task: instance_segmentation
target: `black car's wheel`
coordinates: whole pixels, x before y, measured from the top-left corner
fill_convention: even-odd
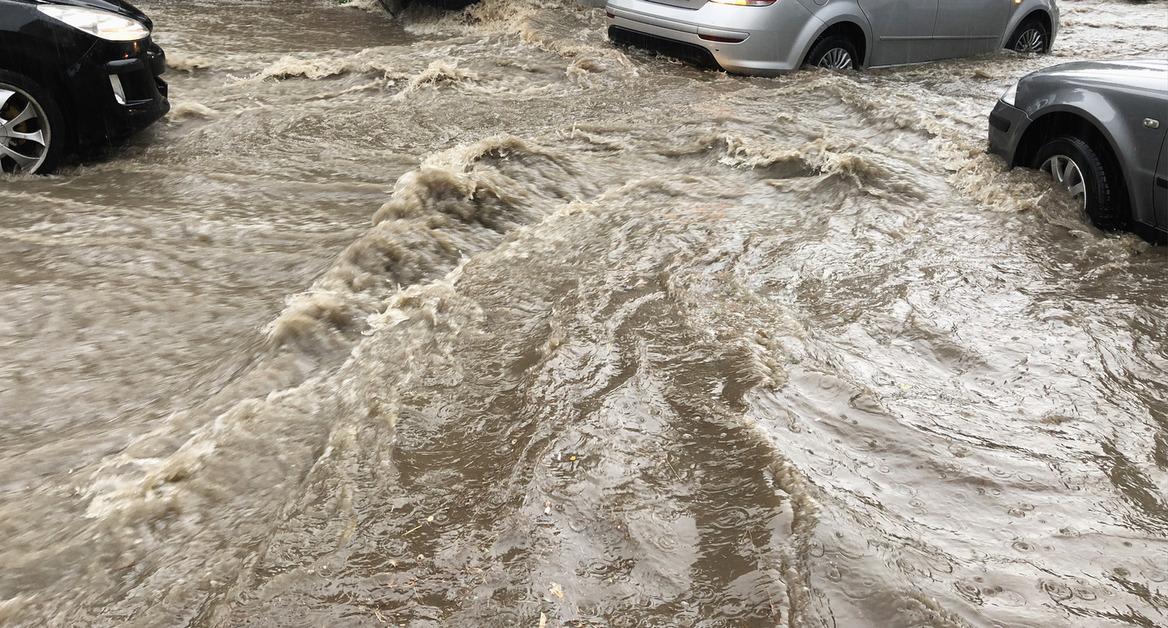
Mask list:
[[[390,15],[399,15],[408,5],[416,3],[427,5],[450,11],[459,11],[479,1],[480,0],[378,0]]]
[[[0,69],[0,172],[17,174],[46,174],[56,168],[64,151],[64,119],[56,102],[48,91],[24,76]]]
[[[1050,34],[1046,24],[1039,18],[1029,18],[1021,24],[1007,42],[1007,48],[1016,52],[1024,54],[1043,54],[1048,51],[1050,43]]]
[[[1109,173],[1101,155],[1088,143],[1077,137],[1065,136],[1051,140],[1040,148],[1032,165],[1047,174],[1058,185],[1064,188],[1089,216],[1096,226],[1102,229],[1117,229],[1126,225],[1127,217],[1121,193],[1122,186],[1118,173]]]
[[[832,70],[856,70],[859,66],[858,60],[859,56],[854,44],[846,38],[838,35],[832,35],[821,39],[813,45],[804,64],[808,68],[822,68]]]

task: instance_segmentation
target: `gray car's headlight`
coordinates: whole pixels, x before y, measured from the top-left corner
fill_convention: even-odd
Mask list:
[[[1013,106],[1015,105],[1018,87],[1018,82],[1016,82],[1001,95],[1000,100],[1008,105]]]
[[[56,5],[38,5],[38,10],[47,16],[99,38],[111,41],[135,41],[148,37],[151,33],[146,26],[136,20],[107,11],[80,7]]]

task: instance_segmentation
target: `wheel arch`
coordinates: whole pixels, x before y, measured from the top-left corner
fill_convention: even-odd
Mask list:
[[[834,21],[821,27],[808,41],[802,52],[802,63],[806,63],[807,58],[815,44],[826,37],[838,34],[847,38],[855,44],[860,57],[857,61],[859,66],[864,67],[870,58],[871,39],[864,27],[859,24],[854,18],[841,16]]]
[[[68,80],[64,73],[55,69],[54,64],[44,62],[43,56],[36,54],[41,47],[32,39],[26,40],[18,36],[10,39],[7,36],[0,48],[0,69],[25,77],[33,81],[51,93],[64,118],[64,123],[67,132],[65,136],[71,146],[76,142],[76,130],[71,119],[75,104],[67,84]]]
[[[1068,135],[1083,139],[1104,158],[1106,167],[1117,173],[1123,188],[1121,192],[1125,200],[1130,200],[1131,172],[1125,165],[1118,147],[1124,145],[1121,138],[1116,138],[1096,116],[1085,110],[1062,106],[1054,106],[1045,110],[1028,124],[1021,137],[1010,161],[1010,166],[1031,167],[1038,152],[1045,143],[1059,136]]]
[[[1053,46],[1056,29],[1054,18],[1050,10],[1046,7],[1041,5],[1026,11],[1018,11],[1006,29],[999,47],[1005,48],[1022,26],[1032,19],[1038,19],[1045,25],[1048,34],[1045,52],[1049,52]]]

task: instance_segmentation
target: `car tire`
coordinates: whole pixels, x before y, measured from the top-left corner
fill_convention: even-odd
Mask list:
[[[1118,174],[1110,172],[1100,154],[1087,142],[1077,137],[1064,136],[1050,140],[1038,150],[1033,167],[1047,174],[1058,184],[1062,185],[1077,199],[1076,188],[1082,184],[1082,207],[1095,225],[1100,229],[1113,230],[1125,227],[1128,221],[1127,211],[1122,198],[1122,183]]]
[[[66,137],[65,122],[57,101],[48,90],[25,76],[0,69],[0,170],[6,173],[29,174],[48,174],[57,168],[65,152]],[[37,141],[23,137],[11,137],[13,132],[25,135],[40,132],[42,150],[35,150]],[[34,117],[27,118],[9,128],[7,122],[27,114],[31,112]],[[18,161],[14,154],[26,158],[35,158],[32,162]]]
[[[422,4],[435,7],[447,11],[460,11],[478,2],[480,0],[416,0],[418,4]],[[408,6],[415,3],[415,0],[378,0],[384,9],[392,16],[396,16],[403,12]]]
[[[1020,24],[1008,40],[1006,48],[1021,54],[1045,54],[1049,51],[1051,43],[1049,30],[1044,22],[1037,18],[1029,18]]]
[[[818,68],[841,71],[846,70],[858,70],[860,66],[859,62],[860,58],[855,46],[848,38],[838,35],[831,35],[820,39],[812,47],[807,56],[804,64],[804,68]]]

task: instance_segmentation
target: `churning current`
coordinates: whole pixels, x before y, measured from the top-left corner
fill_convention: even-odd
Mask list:
[[[606,43],[603,10],[555,0],[486,0],[461,14],[414,8],[392,20],[371,0],[345,5],[329,0],[143,0],[170,58],[171,116],[106,159],[47,177],[4,178],[0,200],[0,624],[15,626],[1168,626],[1168,253],[1132,236],[1100,233],[1039,176],[985,155],[986,116],[998,95],[1020,75],[1059,61],[1168,55],[1168,4],[1062,0],[1063,28],[1051,57],[1008,54],[861,73],[804,72],[776,79],[730,77]]]

